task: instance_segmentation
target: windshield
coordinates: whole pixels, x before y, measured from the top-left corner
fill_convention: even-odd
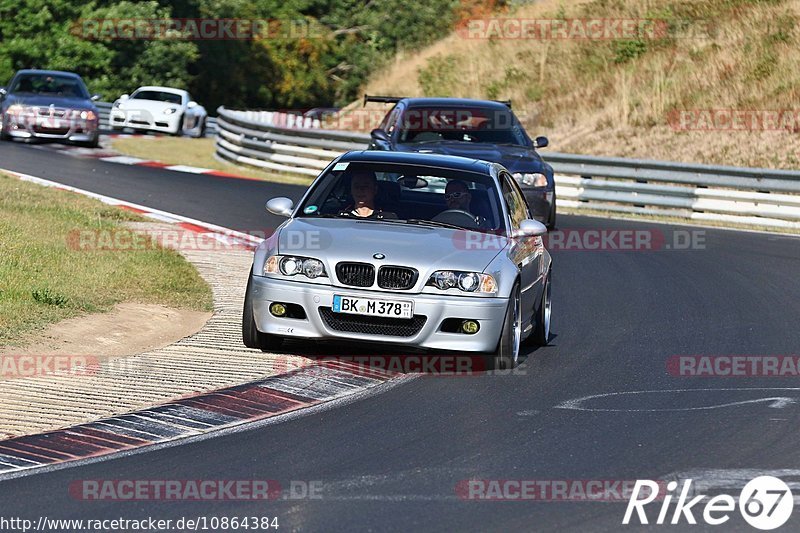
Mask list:
[[[520,145],[527,146],[526,138],[520,125],[510,109],[482,108],[451,108],[415,107],[405,111],[400,121],[399,142],[411,144],[445,141]]]
[[[132,99],[156,101],[180,105],[181,103],[181,96],[178,94],[164,91],[142,90],[134,93],[130,98]]]
[[[492,177],[484,174],[413,165],[349,162],[336,164],[318,181],[299,210],[299,217],[317,218],[322,217],[350,218],[460,228],[481,231],[501,231],[505,229],[500,201]]]
[[[47,74],[22,74],[17,77],[14,82],[9,91],[10,93],[43,95],[87,99],[89,98],[88,92],[81,80],[78,77]]]

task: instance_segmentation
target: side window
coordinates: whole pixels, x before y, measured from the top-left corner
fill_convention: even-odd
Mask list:
[[[384,118],[379,127],[391,135],[395,127],[397,119],[400,109],[398,105],[395,105],[392,109]]]
[[[525,199],[511,177],[507,173],[501,174],[503,197],[508,207],[509,215],[511,219],[511,226],[513,230],[518,229],[522,220],[529,218],[528,209]]]

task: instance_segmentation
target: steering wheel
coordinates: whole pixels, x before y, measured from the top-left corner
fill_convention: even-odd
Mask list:
[[[458,209],[449,209],[440,213],[431,219],[432,221],[455,225],[470,229],[476,229],[479,227],[474,215],[473,215],[467,211]]]

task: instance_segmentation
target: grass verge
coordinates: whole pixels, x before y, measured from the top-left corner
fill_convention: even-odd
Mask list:
[[[214,169],[230,173],[277,183],[308,185],[312,182],[312,177],[303,177],[275,172],[261,171],[257,169],[242,167],[220,161],[214,157],[214,138],[203,138],[199,139],[182,137],[152,136],[117,138],[112,140],[112,148],[122,154],[134,157],[153,160],[172,165],[183,165]]]
[[[127,232],[122,223],[142,219],[138,216],[78,195],[23,182],[0,173],[0,345],[20,345],[46,325],[80,314],[109,311],[116,303],[127,302],[155,303],[173,307],[207,311],[212,309],[212,296],[210,288],[191,264],[175,251],[159,248],[130,250],[92,251],[81,250],[70,244],[76,231],[109,231],[117,234]]]

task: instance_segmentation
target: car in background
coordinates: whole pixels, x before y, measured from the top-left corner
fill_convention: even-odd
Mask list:
[[[549,142],[545,136],[531,139],[511,109],[511,102],[449,98],[412,98],[366,95],[363,102],[393,103],[394,107],[388,112],[379,126],[371,132],[370,149],[397,151],[446,154],[485,160],[501,164],[511,172],[521,187],[535,218],[552,230],[556,222],[556,196],[553,168],[541,159],[536,150],[547,146]]]
[[[205,137],[208,114],[205,108],[192,99],[191,95],[186,90],[157,86],[145,86],[139,88],[130,95],[124,94],[114,102],[109,117],[109,124],[112,130],[120,130],[127,127],[142,132],[148,131],[165,133],[180,136]]]
[[[80,75],[70,72],[27,69],[16,72],[7,87],[0,87],[0,111],[2,118],[0,125],[0,139],[44,139],[71,142],[89,147],[97,147],[99,143],[99,134],[98,129],[99,113],[94,103],[100,96],[90,94]]]
[[[257,248],[247,286],[243,314],[243,341],[246,346],[266,351],[278,349],[285,338],[313,342],[322,339],[488,354],[493,367],[510,368],[518,362],[521,343],[528,340],[538,345],[547,345],[550,334],[551,292],[551,258],[542,241],[547,227],[532,218],[517,182],[500,164],[443,155],[371,151],[357,151],[339,156],[320,174],[297,205],[282,196],[266,203],[269,212],[289,218]],[[465,205],[454,206],[444,193],[449,182],[463,188],[458,199]],[[352,206],[374,204],[371,215]]]

